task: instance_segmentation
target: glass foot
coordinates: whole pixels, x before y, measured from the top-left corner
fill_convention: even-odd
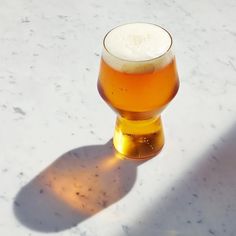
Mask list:
[[[164,137],[161,119],[160,117],[156,118],[156,117],[151,119],[138,121],[136,120],[128,120],[121,117],[117,117],[115,132],[113,140],[114,145],[116,150],[124,156],[124,157],[134,159],[148,159],[153,157],[158,154],[161,150],[164,144]]]

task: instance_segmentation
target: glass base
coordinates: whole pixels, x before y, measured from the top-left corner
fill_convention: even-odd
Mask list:
[[[134,159],[148,159],[158,154],[161,150],[164,144],[164,137],[161,119],[160,117],[156,118],[156,117],[151,119],[138,121],[136,120],[128,120],[121,117],[117,117],[115,132],[113,140],[114,145],[116,150],[124,156],[124,157]]]

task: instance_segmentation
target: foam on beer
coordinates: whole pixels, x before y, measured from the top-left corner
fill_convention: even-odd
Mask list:
[[[104,43],[103,58],[107,64],[108,64],[113,68],[119,71],[127,73],[143,73],[152,72],[156,70],[161,68],[169,63],[173,58],[173,54],[170,49],[172,44],[172,40],[170,34],[165,30],[157,25],[145,23],[129,23],[131,24],[122,25],[117,27],[109,32],[104,39]]]

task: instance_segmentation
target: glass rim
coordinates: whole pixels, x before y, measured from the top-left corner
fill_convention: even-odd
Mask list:
[[[163,27],[157,24],[144,22],[130,22],[132,23],[127,23],[121,24],[113,28],[106,33],[103,39],[103,49],[110,55],[118,60],[131,63],[144,63],[155,60],[159,59],[164,56],[169,52],[170,52],[173,45],[173,39],[169,31],[167,30]],[[107,36],[114,30],[119,27],[131,24],[136,24],[139,23],[151,25],[158,27],[165,31],[169,36],[171,41],[170,45],[166,51],[162,54],[158,56],[154,57],[150,59],[142,60],[130,60],[121,58],[115,55],[108,50],[105,43]]]

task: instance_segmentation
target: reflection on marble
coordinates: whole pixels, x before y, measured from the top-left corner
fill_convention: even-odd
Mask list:
[[[20,190],[15,199],[14,204],[14,209],[16,217],[26,226],[35,230],[43,232],[58,232],[69,228],[74,227],[83,221],[118,201],[128,193],[134,185],[136,177],[136,167],[143,162],[135,162],[121,159],[114,149],[111,141],[104,145],[82,147],[68,152],[60,157],[36,177]]]

